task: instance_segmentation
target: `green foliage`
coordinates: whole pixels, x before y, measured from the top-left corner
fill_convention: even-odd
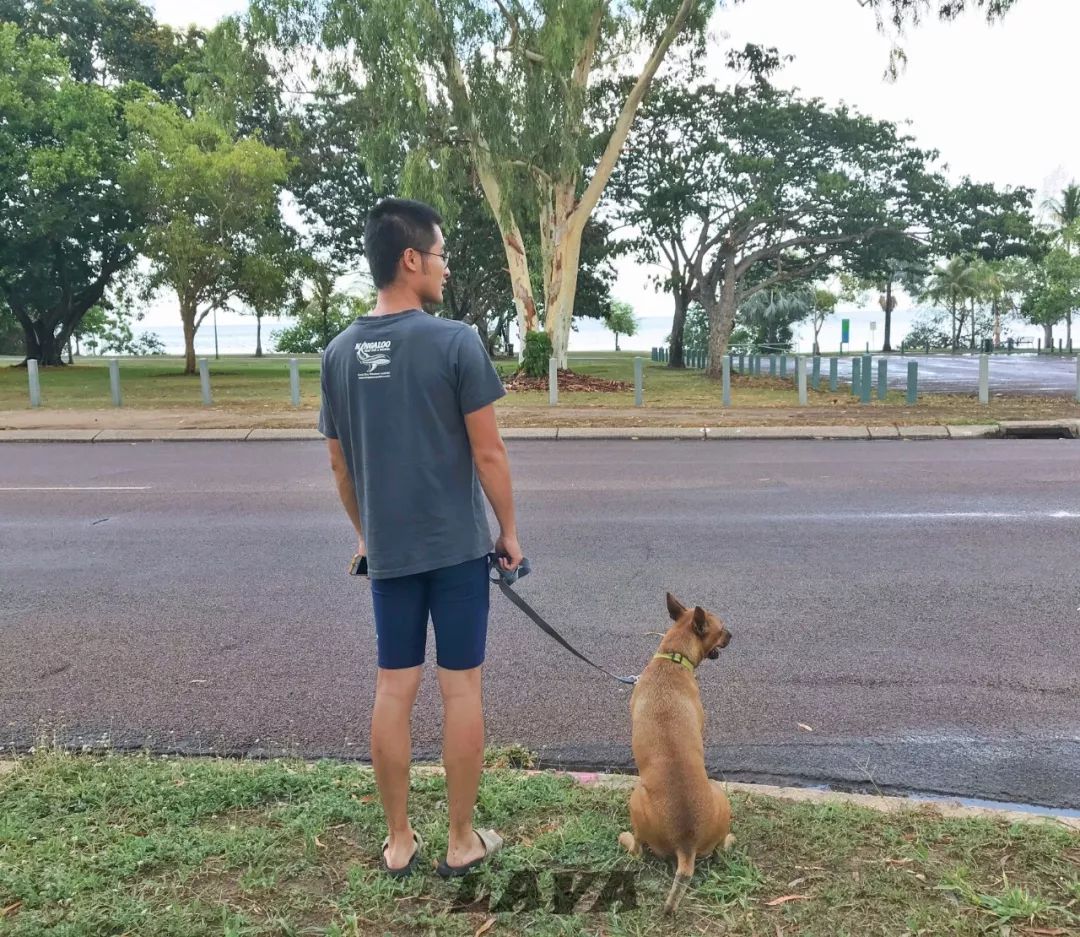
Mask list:
[[[83,348],[92,354],[103,355],[107,354],[141,356],[163,355],[165,350],[164,344],[156,333],[143,331],[136,338],[131,325],[131,316],[123,309],[107,310],[100,306],[95,306],[84,317],[75,333]]]
[[[948,348],[952,343],[949,321],[945,313],[938,310],[926,310],[914,319],[904,339],[904,345],[908,348]]]
[[[369,313],[374,304],[370,297],[349,296],[339,293],[333,293],[327,297],[315,297],[298,308],[295,324],[271,333],[271,339],[277,352],[295,354],[320,354],[332,339],[358,318]]]
[[[546,332],[531,332],[526,337],[523,360],[522,369],[527,376],[535,378],[542,378],[548,376],[549,360],[553,354],[553,348],[551,340]]]
[[[616,343],[615,351],[619,350],[618,341],[620,334],[630,337],[636,334],[638,329],[638,321],[635,315],[633,306],[628,303],[617,301],[611,304],[611,310],[605,321],[607,328],[615,335]]]
[[[221,308],[231,296],[258,293],[255,304],[271,301],[263,290],[266,268],[258,258],[279,256],[287,249],[285,227],[280,214],[279,195],[287,175],[286,155],[255,137],[234,138],[210,113],[199,112],[189,119],[174,106],[142,99],[128,106],[128,117],[140,146],[130,182],[148,207],[148,223],[143,232],[141,250],[151,264],[150,287],[168,286],[176,292],[187,331],[187,371],[195,372],[193,334],[212,308]]]
[[[134,157],[121,105],[135,93],[127,88],[107,88],[75,81],[54,43],[21,32],[16,25],[0,23],[0,193],[0,292],[18,323],[33,336],[25,352],[45,364],[60,364],[60,351],[85,312],[101,299],[110,281],[134,259],[133,241],[141,221],[139,205],[126,184],[126,173]]]

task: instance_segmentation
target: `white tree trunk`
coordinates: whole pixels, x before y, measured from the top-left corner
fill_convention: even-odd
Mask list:
[[[542,246],[544,262],[546,330],[552,342],[553,354],[562,369],[566,369],[568,342],[573,318],[583,227],[587,217],[575,211],[574,196],[575,183],[571,180],[558,183],[551,188],[551,196],[541,204]]]

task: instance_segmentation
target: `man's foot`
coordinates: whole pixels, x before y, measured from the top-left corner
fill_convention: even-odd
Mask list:
[[[406,877],[416,870],[423,842],[418,833],[413,830],[409,838],[401,837],[392,841],[391,837],[387,837],[383,842],[382,853],[382,867],[391,877],[398,878]]]
[[[448,848],[447,859],[440,863],[437,869],[438,874],[444,878],[460,877],[471,871],[501,850],[503,843],[502,837],[494,831],[474,829],[471,843],[463,847]]]

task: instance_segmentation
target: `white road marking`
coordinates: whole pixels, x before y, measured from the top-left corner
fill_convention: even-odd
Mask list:
[[[140,491],[151,490],[151,486],[87,486],[83,487],[77,486],[25,486],[23,487],[0,487],[0,492],[45,492],[68,491],[76,492],[119,491]]]

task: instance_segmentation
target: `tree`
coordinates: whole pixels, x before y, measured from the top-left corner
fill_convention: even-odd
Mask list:
[[[256,318],[257,326],[255,357],[262,357],[262,320],[266,315],[279,316],[285,312],[304,268],[304,261],[295,243],[296,239],[291,229],[268,230],[263,234],[257,250],[243,253],[238,257],[238,271],[236,279],[236,295]]]
[[[1053,326],[1067,317],[1080,303],[1080,259],[1062,247],[1053,247],[1039,263],[1030,264],[1021,274],[1023,279],[1021,313],[1028,321],[1044,327],[1044,343],[1049,350],[1053,348]]]
[[[639,4],[617,5],[595,0],[550,4],[520,0],[427,0],[419,6],[399,0],[371,0],[358,17],[350,0],[257,0],[252,9],[259,23],[284,46],[317,45],[339,57],[355,52],[346,69],[362,68],[366,79],[363,90],[381,119],[362,142],[373,165],[389,140],[426,130],[432,108],[447,105],[452,116],[451,137],[430,138],[407,156],[403,180],[417,182],[441,163],[449,145],[466,150],[501,234],[522,336],[540,326],[516,192],[526,193],[537,217],[546,325],[556,356],[565,362],[584,227],[598,202],[643,97],[669,48],[681,37],[699,38],[712,6],[711,0],[647,0]],[[585,118],[590,87],[607,63],[628,57],[644,46],[648,50],[637,78],[600,148]]]
[[[611,311],[605,321],[608,328],[615,335],[615,351],[619,351],[619,336],[624,335],[628,337],[635,335],[638,329],[638,321],[634,313],[633,306],[628,303],[618,301],[611,303]]]
[[[929,245],[916,237],[883,235],[855,246],[847,262],[847,270],[857,278],[858,286],[864,289],[872,289],[878,292],[878,303],[884,315],[882,352],[892,352],[891,339],[892,315],[898,303],[895,291],[898,286],[912,296],[921,294],[930,267]]]
[[[1064,188],[1058,198],[1047,200],[1044,206],[1050,213],[1053,234],[1064,249],[1070,254],[1074,254],[1080,242],[1080,185],[1073,182]],[[1066,325],[1066,340],[1068,347],[1072,349],[1072,320],[1073,310],[1069,309],[1065,317]]]
[[[359,317],[367,314],[374,306],[374,300],[369,296],[354,296],[333,290],[333,284],[327,279],[309,280],[307,299],[300,302],[295,310],[296,321],[294,325],[272,333],[271,337],[277,351],[292,354],[318,354],[324,351],[329,341]]]
[[[822,288],[816,288],[813,292],[812,309],[811,313],[814,333],[813,346],[813,353],[816,355],[820,354],[819,335],[826,319],[834,313],[840,297],[836,294]]]
[[[203,33],[195,28],[182,33],[157,23],[151,8],[138,0],[0,0],[0,21],[16,23],[25,34],[47,38],[57,43],[59,53],[69,64],[72,78],[80,83],[112,88],[131,82],[139,83],[152,89],[165,99],[179,104],[185,97],[183,62],[196,53],[203,39]]]
[[[936,268],[929,281],[924,296],[931,301],[947,304],[951,315],[950,345],[953,351],[957,350],[967,314],[965,304],[977,295],[979,287],[978,267],[971,261],[963,257],[953,257]]]
[[[930,184],[925,167],[930,155],[915,148],[893,126],[762,84],[732,91],[707,85],[687,90],[675,83],[656,86],[624,155],[619,193],[637,193],[623,219],[630,224],[647,224],[671,265],[673,279],[706,309],[710,319],[709,376],[717,378],[738,309],[760,291],[776,290],[788,283],[809,280],[834,265],[843,265],[857,246],[880,234],[902,235],[921,215]],[[649,142],[658,136],[674,142],[659,150]]]
[[[23,331],[26,357],[37,359],[42,366],[60,365],[62,349],[86,312],[100,301],[111,281],[135,258],[133,241],[142,221],[141,207],[124,180],[133,157],[123,106],[135,93],[127,88],[111,89],[75,81],[53,42],[24,34],[13,24],[0,24],[0,193],[0,294]]]
[[[145,355],[164,355],[164,345],[157,334],[143,331],[136,339],[131,326],[131,313],[121,306],[107,309],[103,306],[95,306],[84,317],[74,337],[81,340],[92,354]]]
[[[151,210],[140,248],[151,264],[150,287],[168,286],[177,293],[185,340],[185,373],[196,373],[194,338],[201,323],[214,308],[221,308],[244,289],[244,268],[257,255],[275,251],[283,226],[278,199],[287,174],[285,154],[253,136],[236,140],[208,114],[199,111],[189,120],[174,106],[152,102],[136,102],[127,113],[142,145],[131,177]]]
[[[806,283],[766,289],[752,294],[739,307],[736,318],[737,325],[745,332],[753,346],[760,350],[776,350],[790,348],[793,336],[793,326],[809,317],[814,311],[814,290]]]

